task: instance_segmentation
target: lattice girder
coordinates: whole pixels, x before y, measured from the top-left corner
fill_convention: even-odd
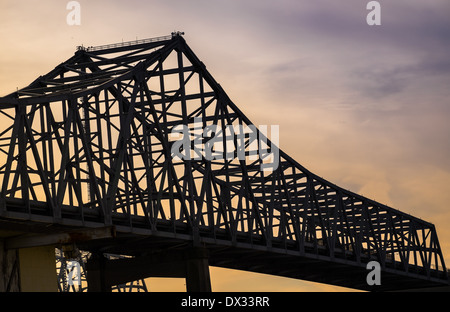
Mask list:
[[[447,272],[434,225],[341,188],[313,174],[275,146],[260,129],[256,128],[231,100],[180,35],[143,44],[98,50],[80,49],[74,56],[28,86],[0,99],[2,122],[0,126],[0,208],[2,214],[15,213],[48,217],[56,223],[69,220],[75,224],[101,224],[191,235],[193,241],[212,239],[265,247],[300,255],[315,255],[344,260],[360,266],[375,258],[383,267],[446,279]],[[191,150],[178,149],[178,155],[192,154],[190,160],[174,159],[174,131],[180,125],[187,133]],[[208,160],[204,150],[214,133],[216,139],[213,152],[230,157]],[[251,130],[245,135],[226,132],[240,127]],[[268,154],[275,163],[274,170],[265,170]],[[243,157],[237,159],[238,146]],[[264,144],[265,154],[260,152]]]

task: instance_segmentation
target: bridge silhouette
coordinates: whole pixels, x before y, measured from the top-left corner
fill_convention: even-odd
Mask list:
[[[79,250],[90,253],[84,269],[89,291],[110,291],[114,286],[150,277],[186,277],[188,291],[211,291],[209,266],[256,272],[365,290],[401,290],[449,286],[449,280],[435,225],[342,188],[312,173],[277,147],[261,129],[256,128],[228,96],[187,44],[180,32],[169,36],[96,47],[79,47],[72,57],[26,87],[0,99],[0,233],[4,254],[10,256],[3,284],[5,290],[23,290],[13,281],[25,271],[17,271],[18,250],[43,246],[60,247],[68,259],[75,259],[73,252]],[[381,268],[381,286],[367,284],[367,263],[377,261]],[[206,145],[213,154],[208,158]],[[236,131],[245,127],[246,133]]]

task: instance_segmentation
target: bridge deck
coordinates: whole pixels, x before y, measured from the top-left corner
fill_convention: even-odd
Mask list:
[[[233,243],[226,231],[216,231],[215,236],[200,235],[199,240],[194,243],[194,236],[186,225],[180,222],[176,227],[175,232],[167,231],[173,227],[168,223],[157,231],[149,230],[140,216],[134,221],[135,226],[131,227],[120,225],[114,228],[115,237],[85,240],[82,236],[74,237],[72,242],[82,250],[97,253],[128,255],[137,258],[151,254],[163,254],[168,251],[181,253],[195,246],[201,246],[208,251],[209,266],[219,267],[286,277],[369,291],[402,291],[418,289],[438,289],[449,284],[444,272],[432,269],[428,276],[423,267],[411,265],[406,273],[401,262],[387,260],[381,274],[382,284],[378,286],[369,286],[366,281],[368,271],[365,266],[369,261],[378,260],[376,255],[367,253],[356,263],[354,253],[338,249],[331,258],[325,245],[317,245],[313,242],[305,242],[305,249],[300,251],[297,243],[274,239],[269,247],[261,236],[254,234],[250,242],[247,234],[241,233]],[[82,227],[76,222],[64,222],[60,224],[50,221],[49,217],[26,216],[19,213],[10,213],[11,218],[0,218],[0,226],[3,230],[2,240],[7,240],[25,236],[29,237],[71,232],[90,228],[101,229],[104,224],[91,222]],[[200,232],[207,233],[207,228],[199,228]],[[54,244],[60,248],[62,244]],[[65,240],[64,244],[72,243]]]

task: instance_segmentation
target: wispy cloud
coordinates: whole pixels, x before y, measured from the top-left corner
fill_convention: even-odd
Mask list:
[[[162,1],[80,1],[82,12],[81,26],[66,25],[66,2],[57,0],[40,1],[39,5],[22,0],[1,1],[0,20],[0,96],[32,81],[72,55],[77,45],[97,45],[169,34],[173,30],[186,31],[186,40],[233,100],[256,124],[280,124],[281,148],[309,169],[339,185],[435,222],[442,245],[446,247],[446,260],[450,263],[450,233],[447,229],[450,213],[447,208],[450,179],[450,124],[448,120],[450,113],[450,62],[448,57],[450,49],[450,2],[446,0],[380,0],[382,8],[382,26],[366,25],[366,1],[355,0],[341,1],[322,0],[310,1],[288,0],[209,1],[205,0],[187,1],[178,0]],[[228,275],[218,273],[226,284]]]

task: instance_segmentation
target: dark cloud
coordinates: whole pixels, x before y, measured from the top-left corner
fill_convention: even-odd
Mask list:
[[[416,86],[419,83],[423,82],[423,89],[427,88],[427,81],[431,78],[438,78],[443,82],[450,83],[450,60],[446,58],[444,59],[432,59],[418,60],[411,64],[404,65],[393,62],[387,65],[377,66],[377,64],[369,64],[363,68],[355,69],[351,74],[352,86],[358,89],[363,97],[374,98],[380,99],[403,92],[412,85]]]

